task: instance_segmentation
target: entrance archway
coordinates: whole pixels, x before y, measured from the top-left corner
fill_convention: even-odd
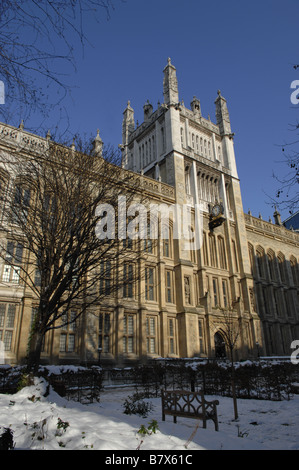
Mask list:
[[[218,358],[225,358],[226,356],[226,352],[225,343],[223,337],[220,332],[216,332],[214,336],[215,352],[215,357]]]

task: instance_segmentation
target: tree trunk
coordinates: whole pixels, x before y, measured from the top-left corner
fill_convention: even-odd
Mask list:
[[[28,373],[36,373],[38,370],[40,363],[40,359],[44,335],[40,332],[36,331],[32,333],[32,335],[29,344],[27,360],[27,369]]]
[[[237,401],[235,385],[235,371],[233,357],[233,350],[231,350],[231,378],[232,392],[234,411],[234,418],[235,420],[238,419],[238,414]]]

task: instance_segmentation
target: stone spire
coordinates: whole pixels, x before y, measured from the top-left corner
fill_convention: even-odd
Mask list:
[[[195,97],[197,96],[194,96],[192,102],[190,103],[193,113],[199,116],[201,116],[201,111],[200,100]]]
[[[175,105],[179,103],[178,84],[176,74],[176,68],[171,64],[171,60],[172,59],[168,58],[168,63],[164,69],[163,74],[164,72],[163,89],[164,103],[167,105]]]
[[[134,116],[134,111],[132,107],[130,105],[130,101],[128,101],[127,106],[124,112],[123,113],[122,134],[122,144],[127,146],[130,134],[134,131],[135,127]]]
[[[93,142],[93,154],[96,156],[102,156],[103,142],[99,134],[99,129],[97,129],[97,134]]]
[[[218,96],[215,101],[216,107],[216,121],[218,126],[219,124],[221,134],[231,134],[231,130],[230,119],[228,111],[226,99],[225,98],[221,96],[221,93],[219,89],[217,93],[219,95]]]
[[[274,219],[276,225],[282,226],[283,225],[281,220],[281,216],[277,209],[276,205],[275,207],[275,211],[273,215]]]

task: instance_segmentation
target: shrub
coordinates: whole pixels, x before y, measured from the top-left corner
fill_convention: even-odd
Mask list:
[[[129,414],[127,415],[136,414],[145,417],[152,411],[152,405],[150,402],[146,401],[143,400],[144,395],[139,393],[136,393],[131,396],[128,396],[123,405],[124,409],[124,414]]]
[[[4,428],[4,432],[1,434],[0,439],[0,450],[10,450],[14,449],[13,435],[13,431],[9,428]]]

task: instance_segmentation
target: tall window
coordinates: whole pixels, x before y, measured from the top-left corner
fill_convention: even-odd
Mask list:
[[[236,243],[234,239],[232,239],[232,246],[233,256],[234,266],[235,272],[238,272],[238,259],[237,254]]]
[[[262,308],[265,314],[269,314],[268,297],[267,287],[265,286],[261,286],[262,300]]]
[[[6,254],[4,267],[2,277],[2,281],[6,282],[19,283],[21,266],[23,253],[23,245],[20,243],[15,243],[8,240],[7,245]]]
[[[60,352],[75,352],[75,345],[76,323],[76,311],[72,311],[67,314],[63,315],[61,319],[62,323],[60,338]]]
[[[213,278],[213,299],[214,307],[217,307],[218,305],[218,283],[216,278]]]
[[[150,221],[148,221],[147,224],[147,232],[146,237],[144,240],[144,250],[148,253],[152,254],[153,252],[153,242],[151,238],[151,228]]]
[[[166,302],[171,303],[173,303],[173,296],[172,275],[173,275],[172,271],[168,270],[166,270],[165,273],[165,280],[166,298]]]
[[[133,353],[134,351],[134,316],[131,314],[126,314],[124,315],[123,334],[123,352],[127,354]]]
[[[102,261],[100,264],[100,294],[102,295],[109,296],[111,293],[111,262],[109,261]]]
[[[166,149],[166,145],[165,132],[163,126],[161,129],[161,135],[162,149],[162,153],[164,153]]]
[[[204,156],[207,157],[207,142],[208,141],[204,140]]]
[[[227,269],[226,254],[225,249],[225,245],[224,238],[219,236],[218,239],[218,246],[219,254],[220,268],[225,269]]]
[[[106,313],[100,313],[99,320],[99,348],[105,353],[109,353],[110,351],[110,346],[111,324],[111,317],[110,313],[104,312]]]
[[[145,272],[145,299],[148,300],[155,300],[155,296],[154,279],[154,268],[150,267],[146,267]]]
[[[290,262],[292,277],[293,282],[296,287],[297,285],[297,277],[298,279],[297,272],[297,264],[296,260],[292,259],[291,258]]]
[[[153,135],[152,140],[152,150],[153,160],[155,160],[155,153],[156,155],[155,146],[155,139]]]
[[[208,265],[208,258],[207,241],[207,236],[206,232],[203,232],[202,251],[202,261],[204,265]]]
[[[126,298],[132,298],[133,296],[133,279],[134,281],[133,274],[133,264],[129,263],[125,263],[123,269],[123,296]]]
[[[188,165],[185,168],[185,188],[186,194],[191,194],[190,176],[190,169]]]
[[[274,260],[274,256],[271,255],[273,254],[268,253],[267,256],[269,271],[270,280],[275,280],[275,271]]]
[[[203,335],[204,337],[203,330],[203,320],[199,319],[198,321],[199,339],[199,345],[200,351],[198,352],[203,353],[204,351],[204,344]]]
[[[274,289],[274,299],[276,311],[278,316],[282,316],[283,312],[282,313],[281,302],[280,290],[278,289]]]
[[[147,345],[147,353],[152,354],[156,353],[157,352],[156,347],[157,349],[156,328],[156,317],[152,316],[148,316],[146,320],[146,331],[147,339],[146,337]]]
[[[170,354],[174,354],[175,352],[175,328],[174,324],[175,320],[173,319],[169,319],[168,323],[168,327],[169,345],[169,352]]]
[[[284,283],[286,279],[285,272],[285,265],[284,258],[281,256],[279,256],[278,259],[279,272],[280,274],[281,282]]]
[[[217,258],[216,243],[215,236],[213,235],[209,235],[209,239],[210,255],[211,265],[215,267],[217,267]]]
[[[17,184],[15,188],[12,213],[13,215],[13,222],[17,223],[20,222],[26,222],[28,215],[31,194],[30,196],[30,189],[29,189],[24,186],[20,184]]]
[[[227,308],[228,306],[228,287],[227,280],[222,280],[222,284],[223,298],[223,302],[224,308]]]
[[[12,341],[15,321],[16,313],[16,304],[0,303],[0,341],[3,341],[4,345],[4,351],[12,351]]]
[[[172,226],[169,224],[162,223],[161,228],[161,233],[163,244],[163,256],[168,258],[172,256]]]
[[[256,256],[257,265],[258,275],[260,277],[264,277],[264,270],[263,257],[263,253],[259,251],[257,251]]]

